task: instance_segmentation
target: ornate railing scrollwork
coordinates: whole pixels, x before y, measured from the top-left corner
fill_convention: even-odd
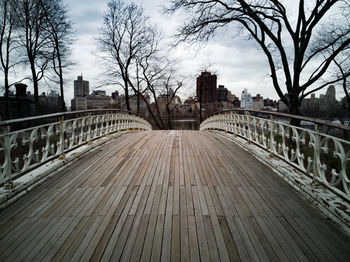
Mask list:
[[[350,200],[350,142],[345,139],[322,133],[319,126],[324,125],[337,128],[342,130],[344,134],[350,131],[350,127],[325,122],[320,120],[264,111],[244,110],[233,110],[223,112],[210,117],[203,121],[200,126],[200,130],[206,130],[211,129],[224,130],[244,138],[249,142],[253,143],[269,151],[271,155],[276,155],[295,167],[312,177],[314,181],[318,181],[344,197]],[[302,121],[306,121],[311,122],[312,129],[303,127],[291,126],[288,121],[280,121],[284,118],[296,118]]]
[[[118,110],[109,110],[92,110],[61,113],[0,122],[0,185],[4,185],[11,186],[13,179],[19,176],[27,171],[39,166],[48,161],[58,157],[64,157],[65,153],[91,141],[113,133],[131,129],[140,130],[148,130],[152,129],[151,125],[144,119],[134,114]],[[10,130],[14,126],[18,128],[22,123],[34,121],[43,123],[43,124],[27,128],[16,130]]]

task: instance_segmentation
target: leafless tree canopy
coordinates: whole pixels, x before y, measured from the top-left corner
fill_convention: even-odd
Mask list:
[[[236,29],[243,28],[249,37],[255,40],[263,51],[269,63],[271,76],[274,87],[282,101],[289,107],[291,113],[299,114],[298,106],[305,95],[311,91],[312,87],[327,71],[336,57],[342,53],[350,44],[349,28],[345,30],[334,30],[331,41],[320,42],[318,48],[312,49],[311,44],[316,36],[321,32],[329,12],[338,12],[337,17],[347,18],[338,8],[349,8],[347,1],[335,0],[305,1],[300,0],[294,4],[298,6],[295,16],[291,13],[284,1],[268,0],[171,0],[167,11],[171,13],[180,12],[187,14],[186,21],[179,30],[177,36],[180,41],[187,41],[191,42],[206,41],[220,28],[232,23],[237,25]],[[335,49],[326,55],[321,51],[328,48],[332,42]],[[331,79],[328,83],[333,83],[337,79]],[[287,97],[283,92],[284,87],[287,91]]]
[[[0,53],[0,69],[4,74],[4,84],[5,98],[7,99],[9,95],[9,89],[10,85],[9,78],[9,73],[10,69],[14,67],[19,61],[12,56],[17,46],[16,45],[17,38],[16,31],[16,27],[14,11],[14,0],[0,0],[0,46],[1,44]]]
[[[51,0],[51,4],[46,6],[42,5],[45,15],[45,19],[47,23],[46,29],[50,36],[49,41],[49,47],[51,50],[51,66],[54,77],[54,79],[58,77],[58,81],[53,81],[59,83],[60,87],[61,101],[61,111],[65,111],[66,109],[64,98],[64,89],[63,91],[64,81],[63,72],[65,68],[67,68],[73,64],[69,58],[71,51],[71,46],[75,40],[72,23],[67,14],[67,8],[61,0]],[[46,76],[50,79],[52,77]]]
[[[131,67],[135,66],[136,58],[147,49],[150,28],[148,18],[143,14],[143,10],[134,3],[127,4],[121,0],[113,0],[108,3],[108,8],[104,18],[104,24],[101,30],[101,34],[98,40],[100,49],[102,51],[104,60],[108,63],[108,68],[109,74],[120,80],[119,84],[122,86],[125,92],[127,110],[130,110],[129,100],[130,76]]]
[[[108,76],[117,80],[112,82],[116,83],[124,89],[126,107],[130,111],[129,93],[134,94],[137,98],[137,111],[140,112],[140,104],[141,100],[146,104],[149,114],[159,129],[163,129],[167,127],[162,118],[162,109],[160,104],[165,105],[169,122],[172,109],[173,111],[172,102],[176,93],[183,84],[179,84],[173,91],[171,96],[167,96],[165,89],[170,89],[175,81],[175,68],[172,63],[160,52],[159,45],[162,38],[160,32],[157,27],[151,24],[149,19],[144,13],[142,8],[133,2],[127,3],[121,0],[113,0],[108,3],[107,10],[104,17],[104,22],[99,39],[99,46]]]
[[[58,77],[60,83],[62,100],[64,99],[63,92],[63,68],[70,64],[68,57],[70,47],[74,40],[72,37],[72,24],[66,14],[67,12],[62,0],[0,0],[0,15],[1,19],[0,26],[0,35],[1,53],[0,51],[1,68],[4,73],[5,85],[5,98],[8,99],[8,90],[11,85],[9,81],[9,69],[13,69],[16,73],[16,66],[20,63],[24,63],[29,66],[34,89],[34,100],[38,105],[39,81],[44,78],[51,80],[55,80],[50,76],[50,72],[54,72],[55,78]]]

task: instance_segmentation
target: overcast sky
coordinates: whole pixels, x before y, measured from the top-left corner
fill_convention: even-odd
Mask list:
[[[248,91],[254,95],[258,93],[265,97],[278,98],[271,84],[268,74],[268,67],[265,58],[257,48],[253,42],[249,42],[241,39],[234,39],[226,33],[226,34],[219,35],[212,40],[204,47],[199,50],[196,46],[181,45],[176,50],[172,50],[173,56],[180,59],[182,62],[179,67],[184,74],[193,76],[188,82],[181,95],[185,97],[194,93],[195,89],[195,76],[200,74],[200,68],[204,65],[211,64],[218,76],[218,85],[223,85],[233,92],[233,94],[240,95],[244,88],[248,88]],[[103,20],[103,15],[107,5],[108,0],[72,0],[74,1],[65,0],[69,7],[69,15],[73,21],[75,30],[77,34],[77,40],[73,46],[72,58],[75,64],[66,76],[65,94],[66,100],[70,106],[70,101],[73,97],[73,81],[82,73],[84,79],[90,81],[90,91],[101,84],[103,69],[103,63],[94,55],[97,53],[96,38],[98,35],[98,29],[102,26]],[[139,2],[143,7],[146,13],[151,19],[155,23],[161,28],[165,37],[169,37],[176,32],[176,24],[180,23],[179,18],[168,16],[162,12],[162,4],[166,1],[158,0],[145,0]],[[109,95],[115,88],[110,87],[105,89]]]
[[[200,49],[186,45],[179,46],[176,50],[170,52],[176,57],[183,61],[179,66],[184,74],[192,76],[181,95],[183,98],[195,93],[195,76],[200,74],[200,69],[202,65],[212,64],[218,76],[218,85],[223,85],[229,89],[232,93],[239,96],[245,87],[252,95],[261,94],[264,98],[268,97],[274,99],[279,99],[273,87],[269,75],[269,68],[265,57],[254,42],[232,37],[232,33],[227,30],[219,33],[204,47]],[[70,70],[69,74],[66,75],[65,96],[69,106],[73,95],[73,82],[79,74],[83,74],[84,79],[90,81],[90,92],[101,84],[101,76],[103,73],[103,64],[95,55],[97,52],[96,39],[98,35],[98,29],[102,26],[103,20],[103,14],[106,9],[108,0],[65,0],[69,7],[69,15],[73,21],[75,30],[77,34],[77,39],[73,47],[72,58],[76,64]],[[176,32],[176,25],[182,22],[179,17],[173,17],[163,14],[162,4],[166,1],[158,0],[145,0],[137,2],[143,6],[146,13],[151,19],[155,23],[162,29],[163,35],[167,38]],[[117,88],[110,87],[105,89],[109,95]]]

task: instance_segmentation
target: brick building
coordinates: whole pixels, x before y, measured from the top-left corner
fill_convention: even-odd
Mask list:
[[[203,104],[208,103],[216,102],[217,100],[217,76],[213,75],[209,72],[202,72],[200,76],[197,77],[196,82],[196,93],[197,97]]]

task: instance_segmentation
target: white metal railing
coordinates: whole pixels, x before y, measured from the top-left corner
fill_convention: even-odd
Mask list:
[[[27,171],[37,167],[50,160],[59,157],[64,158],[64,154],[69,151],[98,138],[117,132],[131,129],[148,130],[152,129],[151,125],[144,119],[134,114],[118,110],[89,110],[85,111],[80,111],[47,115],[0,122],[0,185],[12,186],[12,180]],[[32,122],[36,121],[43,124],[19,130],[14,130],[28,121]],[[49,119],[56,119],[49,123]]]
[[[267,150],[272,154],[284,159],[288,163],[304,172],[312,177],[314,181],[320,182],[344,197],[350,200],[350,142],[344,139],[321,133],[320,128],[322,124],[326,124],[324,121],[309,118],[297,117],[291,115],[275,113],[259,112],[251,110],[237,110],[218,114],[204,120],[200,126],[200,130],[216,129],[220,130],[224,130],[244,138],[250,142],[254,143]],[[313,130],[290,125],[289,123],[278,121],[281,116],[300,119],[313,122]],[[344,133],[350,131],[349,127],[331,124],[326,125],[343,128]],[[271,118],[264,118],[260,116],[269,114]],[[252,116],[253,113],[260,113],[259,116]]]

